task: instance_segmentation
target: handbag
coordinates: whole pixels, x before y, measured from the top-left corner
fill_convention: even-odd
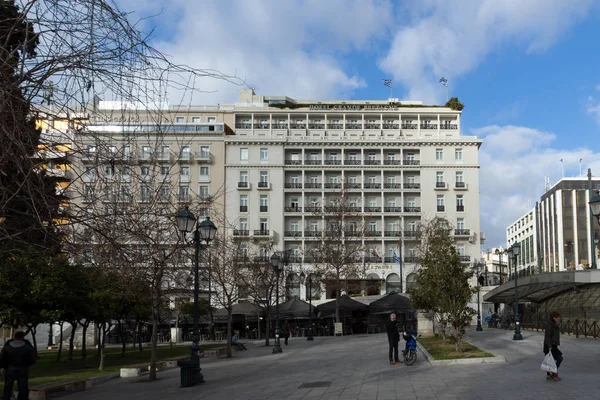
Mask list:
[[[551,352],[548,352],[548,353],[545,357],[541,365],[541,369],[544,371],[552,373],[557,373],[557,368],[556,363],[553,357]]]

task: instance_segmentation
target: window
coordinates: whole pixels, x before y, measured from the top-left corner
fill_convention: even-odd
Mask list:
[[[333,184],[337,184],[338,182],[338,176],[330,176],[329,178],[329,182]]]
[[[413,175],[407,175],[406,178],[406,182],[409,184],[414,184],[415,182],[415,176]]]
[[[152,151],[150,146],[143,146],[142,149],[142,158],[148,160],[151,156]]]
[[[121,176],[126,179],[128,179],[131,175],[131,168],[128,166],[123,166],[121,169]]]
[[[147,184],[142,184],[140,187],[140,200],[143,202],[148,202],[150,199],[150,189]]]
[[[440,171],[439,171],[437,172],[436,173],[436,183],[443,183],[444,181],[444,172]]]
[[[464,218],[457,218],[457,221],[456,226],[457,230],[464,230],[465,225]]]
[[[339,160],[338,159],[338,153],[331,153],[330,156],[330,160],[335,161]]]
[[[374,199],[369,199],[368,203],[368,207],[377,207],[377,201]]]
[[[248,196],[246,195],[241,195],[240,198],[240,212],[247,212],[248,210]]]
[[[372,161],[376,160],[376,156],[375,153],[371,152],[372,153],[368,153],[367,158],[368,160]]]
[[[190,180],[190,167],[181,167],[180,170],[180,181],[185,182],[189,182]]]
[[[182,146],[180,150],[180,159],[183,160],[190,160],[190,147],[188,146]]]
[[[269,230],[268,223],[268,219],[265,218],[261,218],[260,221],[260,229],[262,232],[266,232]]]
[[[392,161],[396,159],[396,154],[394,153],[388,153],[387,156],[387,160],[388,160]]]
[[[443,149],[436,149],[436,161],[443,161]]]
[[[299,161],[300,160],[300,156],[299,153],[292,153],[291,156],[291,160],[295,161]]]
[[[240,183],[247,183],[248,181],[248,172],[246,171],[240,171]]]
[[[370,223],[369,221],[369,232],[375,232],[377,229],[377,223],[375,221],[371,221]]]
[[[160,201],[167,202],[165,201],[170,201],[170,186],[165,184],[164,184],[160,186],[160,190],[159,194],[160,198]]]
[[[182,202],[188,202],[190,199],[190,194],[189,185],[180,185],[179,188],[179,201]]]
[[[248,161],[248,148],[241,148],[240,151],[240,160],[243,161]]]
[[[415,221],[409,221],[407,225],[408,231],[414,232],[415,230],[416,232],[416,226],[417,226]]]
[[[310,204],[311,202],[311,207],[318,207],[319,203],[319,200],[316,198],[312,198]]]
[[[311,153],[309,157],[310,157],[310,160],[315,161],[319,160],[319,156],[318,153]]]
[[[464,203],[464,196],[462,195],[458,195],[457,194],[456,199],[457,206],[462,206],[464,205],[463,201]]]
[[[357,154],[355,153],[349,153],[348,158],[348,160],[355,161],[357,160]]]
[[[94,181],[96,178],[96,169],[93,167],[86,167],[85,169],[84,176],[87,180],[92,181]]]
[[[395,184],[396,182],[396,177],[394,176],[388,176],[387,179],[387,183],[391,184]]]
[[[163,159],[167,159],[168,161],[170,154],[170,146],[161,146],[160,153],[160,158]]]
[[[88,156],[92,156],[95,155],[96,151],[96,146],[94,145],[87,145],[86,151],[86,155]]]
[[[141,176],[144,177],[149,177],[150,175],[150,167],[146,166],[142,166],[141,169]]]
[[[290,225],[290,230],[293,232],[298,232],[299,230],[299,223],[296,221],[292,221]]]
[[[201,159],[208,159],[210,156],[210,146],[202,145],[198,148],[200,149],[200,154],[199,154]]]
[[[268,160],[268,149],[266,148],[261,148],[260,151],[260,159],[261,161],[265,161]]]
[[[463,172],[461,171],[457,171],[456,174],[456,183],[464,183]]]
[[[290,203],[291,207],[298,210],[299,204],[298,198],[291,198]]]
[[[455,160],[458,161],[462,161],[463,159],[463,150],[461,149],[455,149]]]
[[[104,167],[105,176],[108,178],[110,178],[114,177],[114,166],[110,165],[108,165]]]
[[[199,185],[199,191],[198,189],[199,198],[202,200],[206,200],[210,197],[209,186],[207,185]]]
[[[357,182],[357,176],[350,176],[349,179],[349,183],[354,184],[358,183]]]
[[[263,183],[268,183],[268,171],[260,171],[260,182]]]
[[[261,195],[260,198],[260,212],[267,212],[268,210],[268,196],[266,195]]]
[[[315,232],[318,231],[319,227],[318,229],[318,222],[310,222],[310,226],[309,228],[311,232]]]
[[[406,158],[407,161],[415,161],[415,154],[413,153],[407,153]]]
[[[191,117],[191,122],[194,123],[200,123],[201,119],[202,118],[198,116],[195,116]]]
[[[396,208],[396,199],[388,199],[388,207],[394,208],[395,206]]]
[[[409,198],[407,201],[407,206],[410,207],[416,207],[416,199],[414,198]]]
[[[179,116],[177,116],[176,119],[176,123],[184,123],[185,121],[185,117]]]
[[[310,178],[310,182],[311,184],[315,184],[318,183],[318,176],[311,176]]]
[[[391,221],[393,222],[388,222],[388,231],[394,232],[398,231],[398,225],[396,221]]]
[[[210,117],[207,117],[207,122],[210,123],[215,123],[216,121],[216,117],[212,116],[208,116]]]
[[[199,180],[202,181],[206,182],[210,180],[210,171],[209,167],[200,167]]]
[[[240,218],[239,223],[240,230],[247,231],[248,229],[248,222],[247,218]]]
[[[376,177],[374,176],[369,176],[368,179],[368,183],[372,184],[376,183]]]
[[[299,177],[297,176],[292,176],[290,179],[291,183],[294,184],[298,184],[299,182]]]
[[[444,195],[437,195],[437,202],[436,200],[437,206],[437,210],[438,212],[442,212],[445,211],[445,204]]]

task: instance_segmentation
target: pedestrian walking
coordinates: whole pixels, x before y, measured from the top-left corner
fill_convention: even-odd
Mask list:
[[[17,383],[18,396],[16,400],[27,400],[29,397],[28,380],[29,376],[29,367],[35,363],[37,354],[36,350],[29,342],[24,339],[26,334],[21,330],[16,330],[13,340],[8,341],[0,353],[0,366],[1,370],[4,375],[4,381],[3,400],[11,400],[13,387],[15,382]]]
[[[398,325],[396,318],[396,314],[392,313],[390,316],[390,320],[386,327],[387,334],[389,347],[389,356],[390,364],[394,365],[397,363],[401,363],[399,359],[398,349],[400,337]]]
[[[284,339],[285,346],[286,345],[288,345],[288,341],[290,334],[289,328],[287,322],[285,322],[282,327],[281,330],[281,335]]]
[[[560,316],[558,312],[555,311],[550,314],[550,317],[545,326],[545,330],[543,351],[546,356],[550,351],[555,361],[557,369],[559,368],[563,360],[562,353],[558,348],[560,344],[560,331],[558,323]],[[547,380],[560,381],[561,379],[558,374],[558,372],[555,373],[547,372]]]

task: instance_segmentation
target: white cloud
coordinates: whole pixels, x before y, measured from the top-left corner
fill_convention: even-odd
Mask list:
[[[200,68],[213,69],[242,78],[261,95],[285,95],[301,99],[329,98],[348,95],[354,90],[366,85],[365,81],[341,60],[348,51],[357,50],[369,52],[373,43],[384,37],[392,17],[392,9],[389,0],[306,0],[224,1],[171,0],[168,9],[150,23],[160,23],[159,38],[153,44],[176,62]],[[203,78],[195,82],[195,86],[211,94],[196,95],[192,102],[200,104],[236,101],[239,87],[209,78]],[[164,2],[160,0],[134,0],[134,3],[124,2],[122,7],[129,8],[134,4],[139,16],[158,11]]]
[[[595,89],[596,91],[600,91],[600,84],[596,86]]]
[[[405,85],[408,92],[406,98],[422,100],[427,103],[438,103],[444,100],[444,89],[436,82],[441,75],[450,80],[450,92],[452,95],[454,84],[458,79],[478,66],[488,54],[506,44],[523,46],[527,52],[543,51],[555,43],[570,26],[586,15],[593,2],[592,0],[579,0],[566,2],[562,0],[531,0],[527,1],[507,0],[482,0],[478,2],[469,1],[425,0],[420,2],[410,2],[411,9],[407,14],[410,23],[399,28],[394,36],[389,53],[380,62],[380,67]]]
[[[600,102],[599,102],[594,98],[590,96],[588,99],[587,103],[586,108],[587,113],[592,115],[596,120],[599,125],[600,125]]]
[[[584,176],[589,167],[598,174],[600,170],[600,153],[584,148],[573,150],[562,150],[552,147],[556,137],[553,133],[543,132],[532,128],[517,126],[487,126],[473,131],[477,136],[482,137],[484,141],[479,153],[480,171],[481,230],[486,233],[486,247],[506,245],[505,228],[522,215],[539,200],[544,191],[546,175],[550,178],[551,186],[561,179],[561,158],[564,163],[565,176],[579,176],[580,166],[579,160],[583,159],[581,166]]]

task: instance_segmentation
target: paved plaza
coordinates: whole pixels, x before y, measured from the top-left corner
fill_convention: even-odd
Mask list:
[[[563,380],[559,382],[546,381],[540,367],[543,357],[541,332],[523,331],[523,342],[513,342],[511,330],[486,329],[482,332],[470,332],[468,340],[474,344],[506,358],[507,363],[440,366],[431,367],[420,355],[416,365],[409,367],[402,364],[390,366],[387,357],[387,340],[385,334],[316,338],[314,342],[308,342],[303,338],[292,338],[289,346],[283,346],[283,354],[273,355],[270,348],[266,348],[258,343],[250,343],[248,351],[234,353],[234,359],[203,359],[203,372],[207,383],[190,388],[179,388],[179,369],[159,373],[160,380],[150,383],[143,378],[115,379],[88,391],[68,395],[69,400],[140,399],[219,399],[240,400],[285,399],[289,400],[334,399],[384,400],[393,399],[561,399],[600,399],[600,382],[598,374],[600,341],[563,336],[561,340],[565,360],[560,372]]]

